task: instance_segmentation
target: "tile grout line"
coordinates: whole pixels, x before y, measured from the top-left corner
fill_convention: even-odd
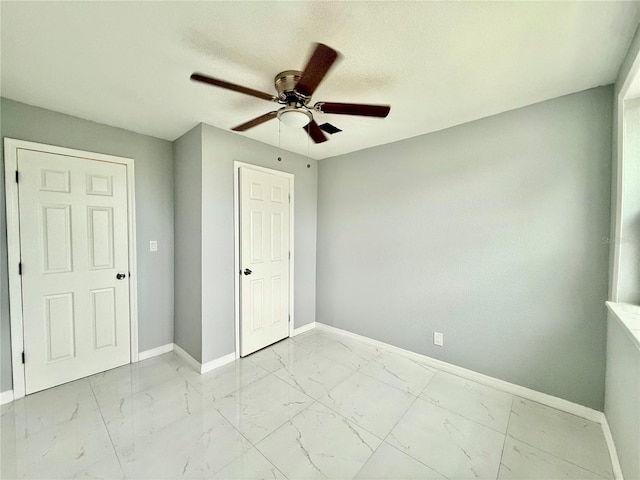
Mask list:
[[[175,372],[176,377],[174,378],[164,379],[149,386],[143,390],[136,392],[130,392],[132,397],[138,395],[143,394],[149,390],[176,380],[180,380],[185,382],[187,386],[191,388],[198,395],[204,399],[208,397],[205,393],[197,389],[196,385],[192,384],[189,380],[178,372]],[[223,421],[227,423],[252,446],[242,453],[243,454],[254,446],[234,425],[230,423],[226,417],[215,407],[214,402],[211,402],[211,407],[219,414]],[[99,409],[104,423],[115,453],[123,473],[126,477],[121,461],[112,439],[109,431],[104,420],[99,402],[98,403],[96,393],[91,389]],[[176,419],[153,432],[155,434],[167,429],[188,418],[192,414],[189,414]],[[163,358],[164,363],[170,367],[174,367]],[[205,411],[206,406],[203,405],[198,411]],[[180,359],[187,367],[191,368],[187,363]],[[240,455],[229,462],[229,464],[236,460]],[[219,473],[218,470],[215,474]]]
[[[369,378],[391,387],[406,394],[413,396],[414,398],[410,405],[385,436],[380,443],[385,443],[408,456],[419,463],[427,467],[445,478],[448,478],[437,470],[409,454],[398,449],[394,446],[389,444],[386,440],[401,420],[405,417],[407,413],[419,399],[445,411],[461,417],[476,424],[489,429],[497,433],[502,435],[506,438],[506,432],[501,432],[478,422],[463,415],[429,401],[421,397],[421,396],[436,376],[437,374],[442,372],[441,370],[431,367],[426,368],[434,373],[434,374],[422,389],[418,395],[414,395],[393,385],[391,385],[377,378],[376,378],[363,372],[361,372],[361,367],[356,370],[354,374],[343,381],[345,381],[349,378],[353,377],[355,373],[359,373],[368,377]],[[348,421],[352,421],[352,420],[344,416],[341,412],[337,411],[321,402],[317,402],[328,408],[344,418]],[[378,438],[380,437],[358,423],[353,421],[358,426]],[[397,355],[396,352],[389,351],[388,353],[392,355]],[[514,395],[510,394],[512,406]],[[406,358],[405,356],[398,355],[399,357]],[[340,364],[340,363],[330,358],[334,362]],[[376,449],[369,458],[378,450]],[[375,357],[378,358],[382,353]],[[359,471],[364,467],[364,463],[363,465]],[[504,447],[504,439],[503,441],[503,449]],[[465,379],[467,381],[471,380]],[[501,390],[496,390],[501,392]]]
[[[361,371],[362,367],[356,371],[368,377],[376,380],[387,385],[410,395],[419,397],[427,386],[435,376],[435,374],[440,371],[432,368],[426,368],[434,374],[424,387],[419,391],[421,392],[416,395],[395,385],[393,385],[366,372]]]
[[[503,445],[500,462],[498,468],[498,474],[502,461],[502,457],[504,453],[504,448],[506,444],[506,439],[507,435],[538,450],[548,454],[555,458],[566,462],[595,474],[601,478],[600,474],[590,469],[577,464],[564,458],[558,456],[552,453],[530,444],[508,434],[508,429],[513,409],[513,405],[516,399],[521,397],[515,394],[490,386],[479,383],[479,384],[500,392],[511,396],[511,406],[506,431],[502,432],[493,428],[483,424],[460,413],[451,410],[442,406],[429,401],[421,397],[422,393],[424,392],[435,376],[435,374],[427,385],[422,389],[421,393],[417,395],[409,408],[415,404],[417,399],[420,398],[421,400],[452,414],[457,415],[482,427],[487,428],[495,432],[504,436]],[[355,369],[354,373],[341,382],[342,383],[352,377],[355,373],[359,373],[403,392],[409,393],[393,385],[390,385],[385,382],[363,372],[361,372],[361,366],[357,369]],[[339,365],[353,369],[353,368],[335,360],[327,356],[323,355],[322,350],[325,345],[319,345],[320,348],[316,349],[315,353]],[[589,420],[578,415],[558,409],[557,408],[541,404],[543,406],[554,410],[560,413],[567,414],[582,420]],[[334,409],[314,399],[315,401],[328,408],[337,414],[349,421],[352,421]],[[469,382],[478,383],[465,377],[448,372],[444,372],[455,376]],[[443,371],[434,367],[427,367],[434,371],[436,375]],[[354,340],[355,345],[359,346],[360,344],[369,345],[365,342],[358,342],[356,338]],[[384,352],[392,354],[398,354],[390,350],[380,349]],[[355,424],[377,437],[377,436],[359,424],[354,422]],[[391,431],[384,437],[383,442],[388,437],[395,426],[395,424]],[[529,401],[539,404],[539,402],[526,399]],[[419,461],[412,456],[408,455],[413,459]],[[399,355],[400,357],[407,358],[403,355]],[[333,338],[330,334],[328,338]],[[373,360],[381,355],[377,355]],[[401,418],[402,419],[406,413],[406,411]],[[422,463],[431,469],[428,465]],[[336,388],[339,384],[333,387]],[[295,388],[299,390],[297,387],[293,386]]]
[[[502,461],[503,459],[506,446],[506,442],[510,424],[512,413],[513,415],[513,405],[515,401],[515,397],[513,396],[512,396],[510,408],[509,416],[506,429],[504,433],[503,447],[501,453],[500,460],[498,466],[497,478],[499,478],[500,474],[500,470],[502,469]]]
[[[329,410],[336,415],[341,418],[345,421],[352,424],[378,439],[381,440],[380,445],[385,441],[381,437],[364,427],[352,420],[348,418],[340,412],[322,403],[318,400],[314,400],[312,403],[286,421],[271,432],[258,443],[261,443],[274,433],[285,424],[290,422],[296,417],[312,407],[315,403],[316,404]],[[367,462],[379,447],[379,445],[371,454],[363,464]],[[254,445],[260,452],[262,455],[262,451],[258,449],[257,445]]]
[[[558,456],[548,451],[526,442],[513,436],[508,433],[508,428],[513,410],[513,405],[517,397],[518,398],[524,398],[514,394],[510,393],[500,389],[479,383],[461,376],[431,367],[436,370],[436,374],[442,372],[456,376],[463,379],[463,380],[479,384],[503,393],[509,394],[512,398],[508,424],[505,433],[478,422],[464,415],[429,401],[421,397],[428,386],[428,383],[417,398],[446,411],[462,417],[476,424],[492,430],[500,434],[504,435],[503,450],[502,450],[500,466],[502,462],[502,455],[504,452],[504,447],[507,435],[531,447],[548,454],[553,457],[561,460],[588,471],[602,478],[607,478],[596,472],[591,469],[564,458]],[[533,400],[523,399],[553,410],[562,414],[566,414],[576,418],[594,423],[597,423],[590,420],[570,412],[566,412],[557,408],[542,404]],[[390,350],[389,350],[389,353],[396,353]],[[435,378],[435,374],[434,376],[429,383]]]
[[[506,435],[506,432],[502,432],[479,422],[464,415],[437,404],[426,399],[421,396],[438,373],[447,373],[433,367],[428,367],[426,368],[435,374],[430,378],[428,382],[421,390],[419,394],[415,395],[394,385],[391,385],[373,376],[361,371],[362,366],[355,370],[351,367],[348,366],[328,357],[323,356],[323,358],[330,360],[336,364],[350,369],[355,372],[333,387],[332,390],[352,377],[356,374],[359,373],[369,378],[379,382],[396,390],[414,397],[414,400],[411,405],[415,404],[415,399],[419,399],[434,406],[453,414],[464,418],[469,421],[503,435]],[[493,387],[486,387],[510,395],[513,404],[514,395],[508,393],[498,389],[494,389]],[[407,358],[392,351],[384,352],[392,355],[396,355],[401,358]],[[461,377],[466,381],[474,383],[478,383]],[[301,390],[293,385],[291,386],[299,390]],[[315,353],[322,356],[322,354],[318,352]],[[328,406],[321,402],[321,405]],[[360,425],[356,423],[359,427],[364,428]],[[334,411],[331,407],[327,407]],[[482,384],[478,384],[483,386]],[[335,412],[341,414],[339,412]]]
[[[607,478],[587,467],[565,458],[559,456],[549,451],[539,447],[508,433],[507,431],[506,435],[537,450],[568,463],[594,474],[601,478]],[[597,423],[590,420],[549,406],[515,395],[514,396],[514,404],[517,398],[530,403],[534,403],[537,405],[541,405],[542,407],[552,409],[562,414],[567,414],[580,419],[597,425]],[[610,457],[607,446],[607,458],[610,462]],[[612,472],[612,479],[615,475],[613,472],[613,466],[611,466]],[[513,403],[512,405],[512,414],[513,412]],[[601,428],[601,424],[597,426]]]
[[[270,375],[277,379],[279,381],[284,383],[287,387],[293,388],[307,397],[312,400],[310,404],[301,410],[285,421],[278,425],[263,438],[254,443],[243,435],[251,445],[257,448],[256,445],[265,439],[289,421],[296,416],[310,407],[310,406],[317,401],[307,394],[292,386],[272,373],[268,372],[269,373],[257,380],[259,380],[266,378]],[[220,410],[216,409],[223,418],[230,423],[230,421],[226,417]],[[243,388],[252,384],[256,382],[256,380],[247,385],[239,388]],[[229,394],[236,393],[239,389]]]
[[[234,458],[214,473],[216,475],[225,468],[256,446],[226,418],[215,406],[215,402],[211,401],[210,407],[214,409],[219,414],[221,419],[244,439],[246,440],[250,447]],[[178,379],[183,381],[204,399],[209,397],[203,392],[198,390],[196,385],[193,385],[187,378],[176,371],[177,378],[166,379],[152,385],[145,389],[131,394],[134,396],[143,393],[153,388]],[[160,428],[154,432],[154,434],[171,427],[189,417],[187,416],[189,415],[179,418]],[[126,478],[126,475],[119,458],[107,427],[107,431],[122,471]],[[266,375],[265,375],[229,393],[229,395],[244,387],[249,385],[262,378],[266,378]],[[162,358],[165,364],[170,367],[174,367],[164,358]],[[188,367],[191,367],[183,359],[179,359]],[[99,407],[100,408],[95,392],[92,391]],[[201,409],[203,412],[207,407],[207,405],[203,405]],[[261,370],[266,371],[263,367],[258,366]],[[164,354],[159,356],[164,357]],[[100,410],[101,415],[102,417],[102,411]]]
[[[382,443],[386,443],[385,440],[390,434],[400,421],[402,419],[417,400],[418,396],[411,394],[396,387],[391,386],[379,380],[369,376],[359,371],[359,369],[352,374],[330,389],[333,390],[346,381],[354,376],[358,373],[360,373],[376,381],[380,381],[380,382],[397,390],[407,394],[413,397],[413,400],[406,410],[395,423],[394,425],[385,436],[386,437],[382,438],[365,427],[361,425],[353,420],[347,417],[339,411],[319,401],[319,399],[314,402],[328,409],[346,421],[353,424],[358,427],[367,432],[376,438],[380,439],[382,441],[380,443],[363,464],[354,477],[361,471],[364,466],[375,453],[378,449]],[[406,454],[406,452],[401,452],[406,455],[440,474],[440,473],[430,467],[422,462],[414,458],[413,456]],[[328,359],[339,365],[343,365],[332,359]],[[426,384],[425,386],[421,391],[422,392],[426,388]],[[393,448],[395,446],[387,444]],[[432,380],[430,378],[429,382]],[[327,396],[329,393],[327,391]]]
[[[252,443],[253,447],[271,464],[274,465],[259,448],[257,443],[261,443],[266,440],[283,426],[292,421],[296,417],[300,415],[307,410],[312,406],[317,403],[323,406],[325,406],[316,400],[311,397],[313,401],[310,404],[301,410],[281,424],[276,427],[263,438],[254,444]],[[284,477],[288,479],[288,477],[275,465],[273,466],[282,473]]]
[[[253,448],[269,462],[277,470],[281,473],[283,473],[259,451],[254,443],[251,441],[241,432],[212,404],[212,407],[228,425],[249,443],[250,447],[239,455],[235,457],[230,461],[223,466],[218,470],[213,473],[213,477],[217,475],[227,467],[247,453]],[[287,479],[286,475],[282,475]]]
[[[283,476],[285,480],[289,480],[289,477],[288,477],[275,465],[254,445],[253,447],[259,455],[260,455],[271,465]]]
[[[114,455],[115,455],[124,478],[126,478],[126,474],[123,467],[121,462],[120,457],[116,449],[110,432],[103,415],[102,408],[99,403],[96,394],[90,381],[87,378],[87,383],[88,383],[93,396],[99,411],[103,424],[105,430],[109,439]]]
[[[274,464],[269,459],[262,451],[258,446],[258,443],[262,443],[282,427],[293,420],[293,419],[312,407],[314,404],[318,403],[321,405],[317,400],[313,399],[313,401],[307,406],[297,413],[275,428],[270,432],[263,438],[254,444],[252,443],[253,447],[271,464],[287,479],[289,478]]]
[[[255,444],[252,442],[229,421],[215,406],[215,402],[211,398],[210,405],[204,404],[201,410],[205,411],[208,406],[212,408],[219,414],[220,418],[248,443],[250,447],[224,465],[212,475],[216,475],[225,468],[253,448],[255,448]],[[179,372],[176,371],[177,378],[183,381],[199,395],[205,400],[210,396],[201,391],[184,376]],[[239,390],[248,386],[263,378],[265,378],[271,373],[259,365],[255,364],[255,362],[250,362],[255,366],[261,370],[267,372],[267,375],[262,376],[244,385],[242,385],[228,394],[229,395],[235,393]],[[154,384],[143,390],[133,393],[133,395],[144,393],[148,390],[163,384],[176,380],[177,379],[172,378],[170,379],[166,379]],[[156,433],[172,426],[186,419],[189,416],[185,416],[165,425],[153,433]],[[165,358],[161,358],[167,366],[174,367]],[[183,362],[185,366],[190,367],[186,362],[178,356],[181,362]],[[120,459],[116,451],[115,453],[120,464]],[[114,450],[113,442],[110,437]],[[124,475],[124,469],[121,467]],[[274,468],[278,468],[274,464]],[[159,356],[163,357],[164,355]]]
[[[429,465],[411,455],[410,454],[399,449],[395,446],[386,441],[396,427],[409,411],[413,407],[417,401],[419,397],[417,395],[409,407],[398,420],[390,430],[384,438],[380,444],[384,443],[393,448],[406,455],[412,459],[432,470],[442,476],[443,478],[448,479],[448,477]],[[426,388],[426,386],[422,390],[421,394]]]
[[[587,467],[576,463],[575,462],[562,457],[557,456],[557,455],[525,441],[512,435],[507,433],[507,435],[513,439],[526,445],[534,449],[549,455],[555,458],[570,464],[581,469],[592,473],[598,477],[603,479],[607,479],[607,477],[603,477],[600,473],[598,473]]]
[[[488,429],[494,432],[502,435],[506,435],[506,431],[504,432],[500,431],[493,427],[491,427],[477,421],[477,420],[470,418],[465,415],[428,400],[420,396],[419,399],[435,407],[445,411],[449,413],[463,418],[477,425]]]
[[[293,388],[308,396],[314,400],[314,402],[318,401],[319,399],[314,398],[306,392],[301,389],[301,387],[294,385],[290,384],[287,380],[281,378],[276,375],[275,376],[275,372],[279,371],[287,367],[283,367],[271,373],[271,374],[283,381],[289,385]],[[330,388],[332,389],[327,389],[322,385],[326,390],[326,394],[323,394],[320,398],[324,397],[325,395],[329,394],[330,390],[332,390],[346,381],[359,372],[350,368],[351,373],[341,380],[335,385]],[[336,365],[344,368],[348,368],[345,366],[336,362],[333,363]],[[322,357],[326,360],[331,360],[324,357]],[[289,370],[286,371],[289,372]]]

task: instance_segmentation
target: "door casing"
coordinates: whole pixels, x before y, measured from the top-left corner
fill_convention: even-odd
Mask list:
[[[289,241],[291,258],[289,264],[289,313],[290,317],[289,328],[289,337],[293,336],[294,326],[294,253],[294,175],[290,173],[285,172],[242,162],[234,161],[234,306],[235,328],[235,358],[240,358],[240,244],[241,240],[240,235],[240,174],[240,167],[248,168],[283,177],[289,179],[291,200],[289,205],[290,211],[290,220]]]
[[[24,344],[22,301],[22,284],[18,268],[21,256],[20,243],[18,196],[18,185],[16,178],[18,150],[23,149],[75,157],[83,159],[102,161],[127,165],[128,227],[130,278],[129,298],[131,363],[138,362],[137,276],[135,218],[135,190],[134,159],[121,157],[8,138],[4,138],[5,185],[5,195],[6,203],[9,292],[13,389],[13,399],[25,397],[25,372],[22,356]]]

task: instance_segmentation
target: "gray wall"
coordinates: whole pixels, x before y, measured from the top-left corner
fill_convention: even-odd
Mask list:
[[[1,136],[114,155],[134,158],[136,179],[136,211],[138,284],[139,350],[144,351],[173,341],[173,192],[172,147],[170,142],[16,102],[2,98],[1,103]],[[12,389],[9,327],[7,255],[6,238],[4,233],[1,237],[0,250],[2,287],[0,291],[1,318],[0,357],[1,364],[0,381],[0,391]],[[0,228],[6,233],[6,223],[4,203],[4,178],[0,178],[2,205],[0,209]],[[149,252],[149,240],[158,240],[158,252]],[[3,162],[0,170],[4,172]]]
[[[624,478],[629,480],[640,478],[640,347],[632,340],[630,331],[622,326],[612,313],[609,313],[607,335],[607,357],[605,405],[604,410],[616,447]]]
[[[235,351],[234,322],[234,283],[233,162],[239,161],[295,174],[295,272],[294,320],[296,328],[315,321],[316,267],[316,223],[318,174],[316,161],[303,156],[281,150],[227,131],[202,124],[202,337],[202,361],[207,362]]]
[[[604,399],[605,345],[605,304],[607,292],[608,246],[601,240],[610,233],[612,87],[602,87],[570,95],[415,138],[321,161],[319,165],[317,292],[317,321],[322,322],[600,410]],[[435,347],[432,342],[433,331],[443,332],[445,347]]]
[[[175,235],[175,311],[174,342],[199,362],[202,358],[202,224],[202,147],[201,126],[197,126],[173,142],[175,201],[174,199]]]

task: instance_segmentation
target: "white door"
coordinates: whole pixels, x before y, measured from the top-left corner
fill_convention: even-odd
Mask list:
[[[290,186],[288,178],[244,167],[240,167],[240,264],[241,268],[240,295],[241,300],[240,321],[240,355],[245,356],[289,336],[289,250],[290,216]]]
[[[31,393],[122,365],[130,362],[129,286],[127,196],[127,167],[123,165],[68,156],[20,149],[16,160],[19,173],[18,194],[19,200],[26,394]]]

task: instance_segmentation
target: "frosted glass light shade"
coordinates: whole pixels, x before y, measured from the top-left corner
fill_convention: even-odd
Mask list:
[[[279,112],[278,117],[280,121],[289,127],[296,128],[301,128],[309,124],[311,120],[311,115],[306,110],[296,109],[287,109]]]

